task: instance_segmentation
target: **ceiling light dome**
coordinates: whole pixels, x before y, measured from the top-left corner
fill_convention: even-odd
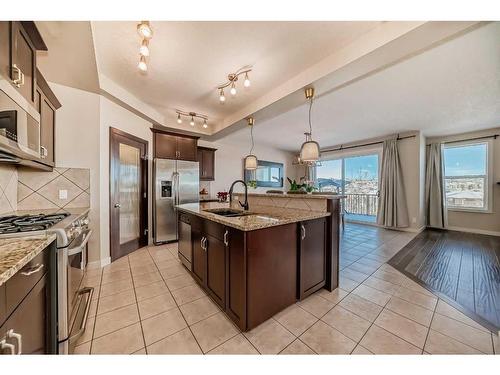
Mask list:
[[[149,41],[146,39],[144,39],[139,49],[139,51],[140,55],[145,56],[149,56]]]
[[[148,68],[146,62],[146,60],[144,56],[141,56],[140,60],[138,64],[138,67],[141,71],[146,72]]]
[[[300,159],[304,162],[308,163],[312,163],[317,162],[320,158],[320,147],[318,143],[312,139],[312,129],[311,114],[313,102],[314,94],[314,88],[306,88],[305,93],[306,99],[310,100],[309,107],[309,114],[308,118],[309,122],[309,132],[305,133],[306,137],[306,141],[302,144],[300,152]]]

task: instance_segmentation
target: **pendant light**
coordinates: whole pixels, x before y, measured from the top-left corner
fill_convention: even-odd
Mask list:
[[[304,133],[306,137],[306,141],[302,144],[300,152],[300,160],[307,163],[313,163],[319,160],[320,156],[320,147],[318,143],[312,139],[312,132],[311,113],[313,102],[314,92],[314,88],[306,88],[305,93],[306,99],[310,100],[309,107],[309,113],[308,117],[309,123],[309,132]]]
[[[251,143],[251,147],[250,152],[245,158],[244,168],[247,170],[256,170],[257,168],[257,157],[253,154],[252,153],[254,147],[253,130],[254,121],[253,117],[249,117],[247,120],[248,126],[250,127]]]

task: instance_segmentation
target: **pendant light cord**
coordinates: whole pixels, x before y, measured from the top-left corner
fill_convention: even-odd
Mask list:
[[[311,97],[310,101],[309,110],[309,119],[310,135],[312,139],[312,131],[311,114],[313,102],[313,98]]]
[[[253,150],[254,146],[253,131],[253,125],[250,125],[251,141],[251,147],[250,154],[252,155]]]

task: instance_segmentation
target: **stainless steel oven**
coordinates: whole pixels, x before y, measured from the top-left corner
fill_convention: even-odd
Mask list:
[[[81,288],[82,282],[87,261],[87,245],[93,231],[85,227],[81,232],[67,247],[58,249],[58,322],[59,354],[68,354],[73,352],[77,340],[84,332],[87,321],[94,288],[85,287]]]

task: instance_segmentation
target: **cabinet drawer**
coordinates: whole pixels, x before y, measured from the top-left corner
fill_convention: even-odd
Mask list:
[[[202,231],[207,235],[214,237],[219,240],[223,241],[224,239],[224,225],[217,223],[214,222],[210,220],[203,220],[203,227]]]
[[[52,247],[48,247],[28,263],[11,278],[5,283],[6,301],[6,309],[7,315],[13,311],[48,270],[49,266],[49,249]]]

